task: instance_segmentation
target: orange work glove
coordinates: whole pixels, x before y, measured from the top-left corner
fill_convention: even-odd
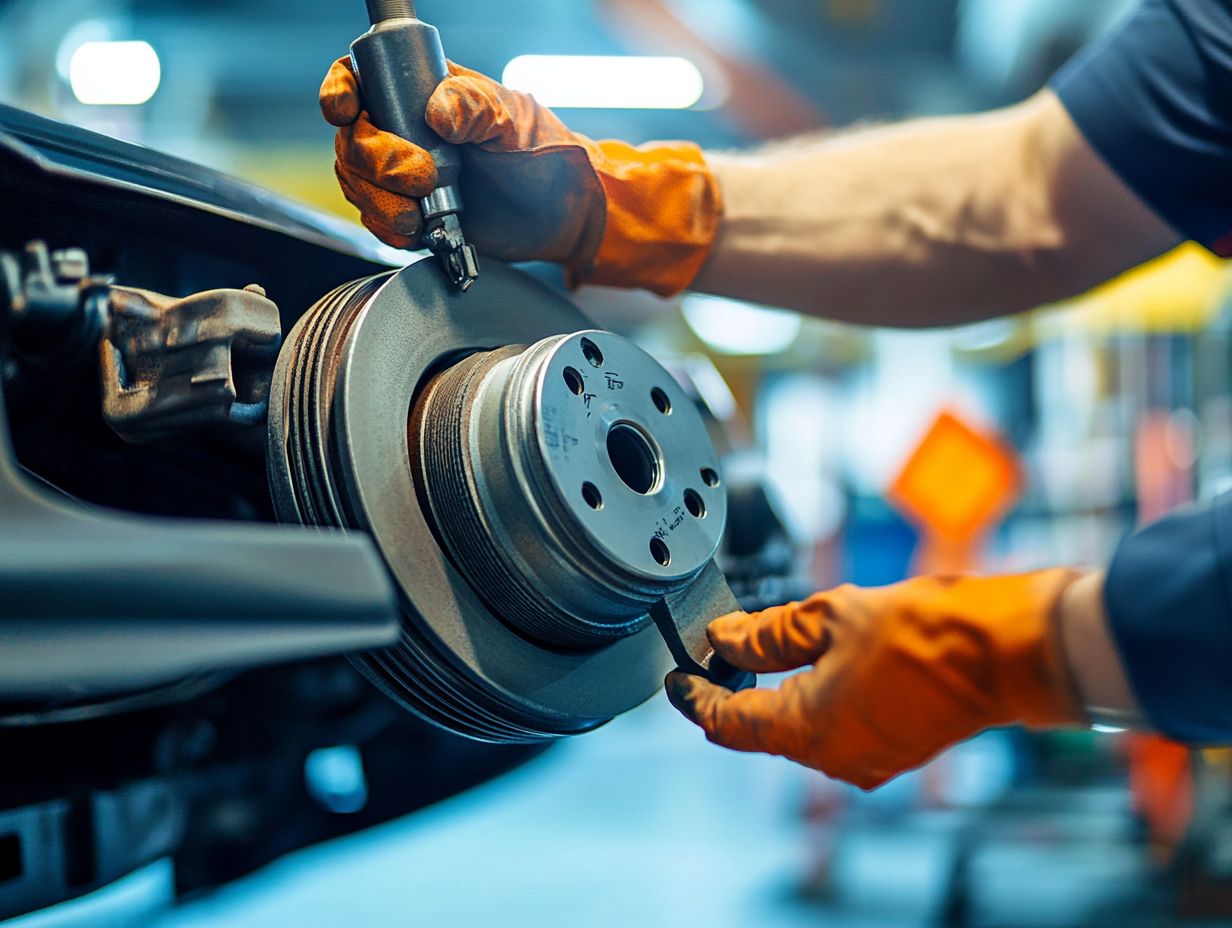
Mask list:
[[[986,728],[1018,723],[1050,726],[1081,722],[1083,714],[1061,655],[1053,618],[1063,592],[1082,574],[1063,568],[1022,575],[985,578],[917,578],[877,590],[845,586],[789,605],[750,615],[738,613],[713,621],[708,632],[718,654],[732,665],[759,673],[783,672],[812,664],[810,669],[786,680],[779,690],[757,689],[734,693],[678,671],[667,676],[667,693],[674,706],[703,728],[709,740],[730,749],[778,754],[868,790],[903,772],[920,766],[947,747]]]
[[[715,237],[721,212],[718,186],[698,147],[690,143],[653,143],[637,148],[618,141],[596,142],[571,132],[550,110],[480,74],[450,63],[450,77],[441,83],[429,101],[425,120],[445,141],[461,146],[465,233],[480,252],[508,261],[545,260],[565,265],[572,281],[648,289],[669,296],[687,287],[697,275]],[[433,192],[437,172],[428,152],[370,123],[348,58],[333,64],[321,87],[320,102],[325,119],[336,127],[336,172],[345,195],[360,211],[363,223],[384,242],[399,248],[418,248],[421,220],[417,199]]]

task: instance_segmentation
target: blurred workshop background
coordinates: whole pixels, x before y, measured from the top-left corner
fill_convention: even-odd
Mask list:
[[[516,773],[405,820],[303,853],[168,914],[166,874],[147,870],[95,901],[94,925],[126,923],[142,912],[159,925],[618,925],[1099,926],[1232,924],[1232,755],[1190,752],[1156,738],[1113,732],[990,732],[870,796],[772,759],[723,754],[659,699],[597,733],[554,748]],[[776,602],[840,582],[889,583],[929,567],[988,570],[1065,563],[1100,564],[1133,525],[1232,483],[1232,324],[1226,268],[1195,248],[1185,248],[1080,299],[1011,319],[952,330],[895,332],[839,326],[728,300],[694,296],[671,302],[618,292],[582,291],[578,298],[603,325],[635,335],[693,386],[721,426],[737,501],[725,566],[747,603]],[[421,17],[437,25],[453,58],[534,92],[582,133],[639,140],[680,136],[727,148],[862,122],[983,109],[1021,99],[1130,4],[1115,0],[419,0]],[[360,0],[0,0],[0,100],[203,163],[353,219],[332,178],[332,131],[320,120],[315,95],[323,73],[365,23]],[[353,773],[341,756],[315,772],[344,792]],[[611,67],[631,68],[640,77],[615,94]],[[68,924],[54,911],[29,919],[29,925]]]

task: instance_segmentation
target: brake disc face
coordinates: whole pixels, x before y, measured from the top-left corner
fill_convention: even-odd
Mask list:
[[[435,266],[421,261],[397,273],[347,284],[317,303],[293,329],[279,358],[271,401],[269,458],[271,485],[280,519],[367,532],[373,537],[404,597],[403,634],[396,648],[353,658],[362,671],[400,703],[437,724],[469,737],[498,742],[533,741],[587,731],[653,696],[675,661],[648,616],[665,602],[682,601],[700,576],[709,576],[727,512],[715,450],[693,405],[659,364],[623,337],[588,329],[586,318],[565,299],[528,276],[489,261],[482,281],[465,296],[448,287]]]

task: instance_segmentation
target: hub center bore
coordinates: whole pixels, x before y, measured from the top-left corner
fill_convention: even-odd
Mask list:
[[[497,616],[524,634],[556,648],[589,648],[634,634],[647,625],[650,605],[686,586],[708,565],[718,546],[725,520],[726,494],[708,483],[705,475],[717,472],[717,456],[701,416],[666,370],[638,347],[618,336],[598,331],[548,338],[524,350],[509,348],[473,355],[434,378],[412,409],[409,431],[412,470],[439,537],[456,565]]]
[[[625,485],[635,492],[644,495],[649,495],[660,490],[662,468],[661,453],[650,436],[633,422],[618,422],[609,429],[606,441],[607,453],[612,466]]]

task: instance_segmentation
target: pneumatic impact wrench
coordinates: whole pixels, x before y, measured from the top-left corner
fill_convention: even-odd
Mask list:
[[[437,167],[438,187],[421,201],[423,220],[423,244],[439,258],[450,281],[464,293],[477,279],[479,271],[476,250],[464,238],[459,217],[463,209],[458,187],[461,164],[457,148],[444,142],[426,123],[425,112],[431,95],[449,73],[438,30],[417,18],[412,0],[366,0],[371,29],[351,44],[351,59],[361,86],[365,106],[374,125],[429,151]]]

